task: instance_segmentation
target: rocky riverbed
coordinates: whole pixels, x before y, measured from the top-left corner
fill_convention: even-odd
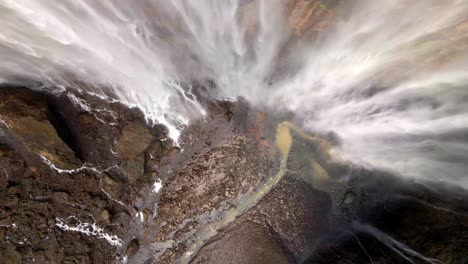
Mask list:
[[[328,149],[334,144],[339,144],[332,136],[314,135],[294,127],[294,115],[272,114],[252,108],[245,102],[212,102],[207,105],[208,114],[185,129],[179,147],[171,142],[164,127],[159,125],[149,126],[138,109],[131,109],[117,102],[110,102],[89,94],[66,91],[54,94],[12,86],[0,88],[0,193],[0,263],[316,263],[404,263],[408,258],[417,263],[439,260],[444,263],[466,263],[468,197],[462,189],[430,183],[410,182],[384,172],[372,171],[333,161]]]

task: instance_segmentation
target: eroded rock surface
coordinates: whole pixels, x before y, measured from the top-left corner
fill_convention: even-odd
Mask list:
[[[76,169],[81,165],[81,161],[77,157],[74,152],[61,137],[60,131],[56,130],[54,126],[60,126],[59,122],[49,105],[46,96],[42,94],[29,91],[24,89],[2,88],[0,91],[0,117],[3,122],[14,134],[19,140],[26,150],[52,162],[60,169]]]
[[[0,206],[0,263],[194,263],[367,263],[400,263],[409,259],[422,262],[435,259],[450,263],[463,263],[466,259],[467,196],[465,191],[449,186],[410,182],[380,171],[371,171],[333,161],[328,151],[334,142],[332,137],[307,133],[294,126],[294,116],[268,113],[252,108],[244,101],[207,103],[207,117],[194,122],[184,130],[179,147],[168,139],[164,127],[147,125],[141,113],[116,102],[105,101],[89,94],[67,91],[57,95],[36,92],[20,87],[0,89]],[[283,143],[277,134],[284,132],[286,137]]]
[[[140,112],[131,110],[117,103],[107,103],[97,98],[83,94],[64,93],[60,95],[34,92],[21,87],[0,88],[0,117],[1,121],[0,144],[1,184],[0,231],[3,239],[0,243],[2,263],[29,263],[35,261],[39,263],[113,263],[125,254],[125,249],[131,241],[128,237],[139,236],[128,228],[137,213],[134,204],[146,189],[150,190],[156,178],[150,171],[145,169],[146,150],[152,142],[165,137],[164,128],[147,126]],[[138,144],[128,138],[142,137]],[[130,161],[135,166],[127,166]]]

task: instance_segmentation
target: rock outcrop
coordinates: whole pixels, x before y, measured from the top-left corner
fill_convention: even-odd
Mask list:
[[[333,142],[330,138],[306,133],[285,120],[294,120],[293,116],[262,112],[241,100],[235,103],[213,102],[207,104],[208,114],[204,120],[194,121],[182,134],[180,148],[171,142],[163,126],[149,126],[138,109],[130,109],[119,103],[106,101],[85,93],[67,91],[57,94],[33,91],[22,87],[1,87],[0,92],[0,236],[0,263],[160,263],[190,262],[195,263],[333,263],[399,263],[409,259],[422,262],[435,259],[448,263],[463,263],[466,259],[467,196],[465,191],[454,187],[407,181],[384,172],[364,170],[351,165],[333,162],[328,152]]]

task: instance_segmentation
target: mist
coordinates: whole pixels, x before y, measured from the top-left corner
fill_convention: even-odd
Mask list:
[[[296,31],[286,1],[274,0],[246,1],[190,0],[152,1],[123,1],[101,2],[90,0],[52,2],[31,0],[20,1],[0,0],[0,80],[6,83],[33,80],[43,83],[40,89],[74,88],[110,98],[141,109],[150,122],[166,124],[172,138],[177,141],[181,132],[192,120],[203,118],[205,111],[199,97],[223,100],[234,100],[241,97],[253,104],[273,112],[293,112],[302,126],[310,132],[321,134],[335,133],[341,142],[333,148],[334,159],[348,161],[368,167],[383,168],[407,177],[452,183],[468,188],[468,179],[463,175],[468,169],[468,76],[468,0],[430,1],[382,0],[343,1],[336,5],[332,22],[325,28],[312,28],[309,32]],[[203,83],[215,83],[207,90]]]

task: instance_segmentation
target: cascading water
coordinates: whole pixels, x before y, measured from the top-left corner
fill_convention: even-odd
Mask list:
[[[157,1],[141,1],[137,3],[126,1],[99,3],[95,1],[62,1],[58,3],[38,1],[7,1],[0,1],[2,30],[0,34],[0,76],[4,82],[27,78],[57,85],[74,86],[71,81],[79,80],[93,86],[92,93],[104,94],[103,86],[119,100],[142,109],[150,119],[167,125],[170,129],[171,137],[177,139],[179,132],[175,127],[186,124],[190,118],[203,114],[203,110],[190,93],[190,89],[183,89],[180,83],[188,83],[192,80],[214,80],[221,88],[218,97],[236,97],[244,85],[255,86],[270,68],[283,36],[278,30],[283,25],[279,5],[270,1],[259,3],[259,17],[249,19],[260,20],[261,29],[254,38],[248,40],[247,22],[237,16],[241,4],[236,1]]]
[[[338,16],[335,27],[322,39],[301,51],[305,59],[302,67],[296,75],[277,84],[273,97],[281,98],[281,105],[287,105],[290,110],[303,113],[304,125],[314,131],[335,131],[342,140],[342,146],[335,151],[355,162],[386,168],[404,175],[439,181],[447,181],[468,187],[468,181],[466,177],[468,154],[467,136],[468,112],[466,101],[468,97],[468,77],[466,73],[468,66],[468,1],[358,1],[343,8],[344,14]]]
[[[363,165],[386,168],[404,175],[449,182],[468,187],[468,181],[464,174],[468,169],[468,103],[468,77],[465,73],[468,68],[468,0],[428,1],[385,0],[379,1],[362,0],[338,4],[333,25],[324,32],[302,39],[294,36],[288,24],[287,1],[222,1],[214,0],[128,1],[120,0],[111,2],[86,0],[72,1],[0,0],[0,80],[11,83],[21,80],[36,80],[51,86],[65,86],[85,90],[83,85],[77,86],[76,79],[86,84],[86,90],[99,95],[105,95],[142,109],[150,119],[169,126],[171,138],[177,139],[181,128],[191,120],[204,114],[203,106],[194,99],[199,92],[193,82],[214,82],[217,88],[209,92],[209,96],[225,100],[242,96],[252,103],[280,111],[292,111],[301,117],[304,128],[321,133],[335,132],[342,143],[334,149],[335,155]]]

